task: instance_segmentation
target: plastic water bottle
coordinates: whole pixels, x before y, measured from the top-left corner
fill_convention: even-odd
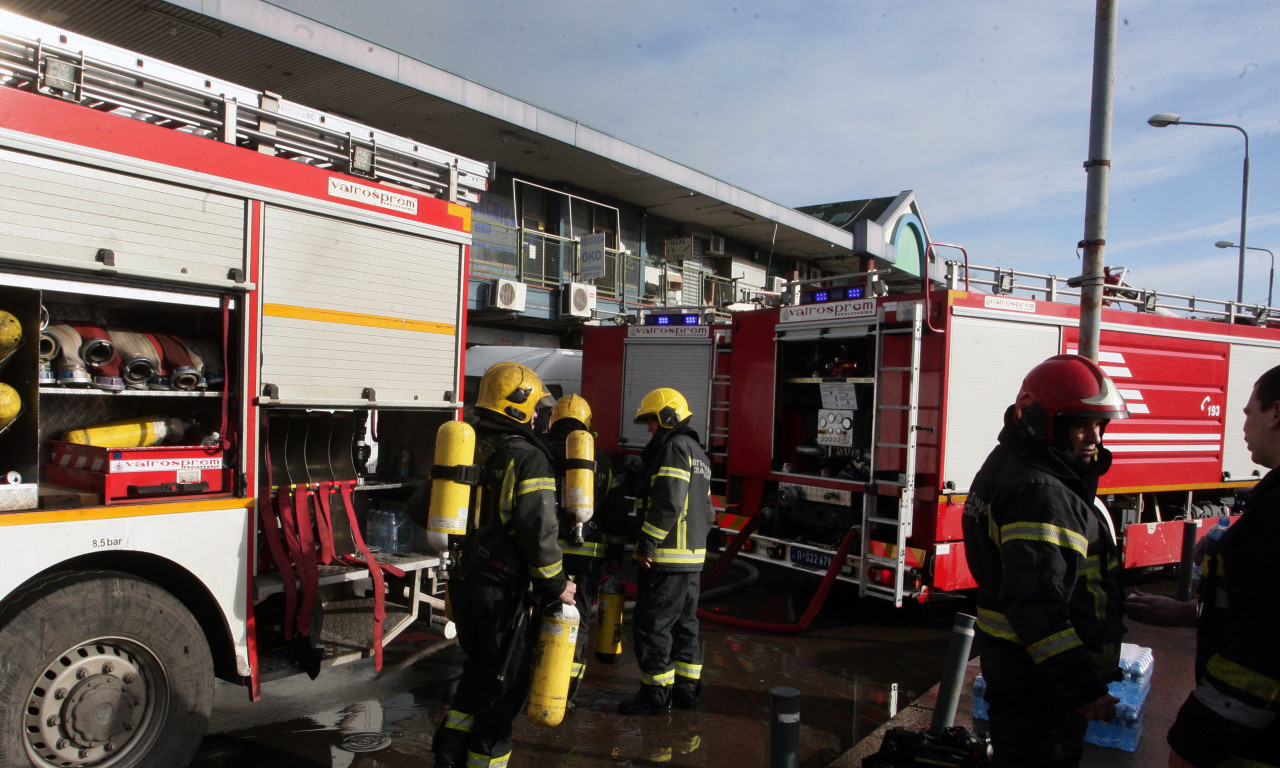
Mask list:
[[[371,550],[379,552],[385,551],[386,533],[385,512],[379,508],[374,508],[369,510],[366,526],[366,544]]]
[[[973,718],[976,720],[988,720],[988,704],[985,698],[986,682],[982,675],[978,674],[974,679],[973,692],[973,701],[974,707]]]

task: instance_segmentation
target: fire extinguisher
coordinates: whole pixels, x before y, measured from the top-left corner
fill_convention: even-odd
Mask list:
[[[557,601],[544,609],[532,661],[531,684],[526,716],[536,724],[553,727],[561,723],[566,711],[580,618],[576,607]]]
[[[600,587],[599,598],[600,604],[597,622],[595,653],[597,660],[607,664],[615,664],[622,651],[622,627],[625,602],[625,592],[621,582],[616,575],[610,575]]]

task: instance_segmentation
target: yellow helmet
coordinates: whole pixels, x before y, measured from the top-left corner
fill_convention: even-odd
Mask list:
[[[561,397],[555,404],[551,412],[548,427],[552,428],[560,419],[567,418],[580,422],[585,429],[590,430],[592,414],[589,404],[584,398],[576,394],[570,394]]]
[[[660,427],[668,429],[673,428],[692,415],[685,397],[675,389],[667,388],[659,388],[650,392],[643,397],[634,419],[635,424],[643,423],[651,416],[657,419]]]
[[[486,371],[481,380],[475,406],[495,412],[521,423],[529,423],[538,405],[550,405],[554,402],[545,389],[539,376],[527,366],[512,362],[501,362],[493,365]]]

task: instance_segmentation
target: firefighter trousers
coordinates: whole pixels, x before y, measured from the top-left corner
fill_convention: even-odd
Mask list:
[[[1012,689],[993,691],[989,681],[987,692],[994,765],[1014,767],[1036,766],[1040,768],[1072,768],[1078,765],[1083,756],[1083,740],[1088,723],[1086,718],[1052,700],[1049,682],[1037,674]]]
[[[696,697],[700,686],[702,659],[698,638],[699,624],[697,613],[699,600],[701,572],[695,571],[665,571],[652,568],[641,570],[637,577],[637,593],[633,619],[635,650],[644,685],[653,687],[662,700],[668,700],[673,685]]]
[[[433,751],[455,765],[497,765],[510,754],[512,725],[528,694],[530,684],[531,634],[537,632],[537,619],[518,620],[526,604],[527,583],[521,580],[498,581],[482,573],[474,571],[450,584],[450,600],[454,613],[458,641],[465,654],[462,674],[451,706],[435,735]]]

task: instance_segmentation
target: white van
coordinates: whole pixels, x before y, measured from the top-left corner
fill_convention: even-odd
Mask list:
[[[479,381],[487,369],[498,362],[514,362],[523,364],[538,374],[548,391],[557,399],[566,394],[581,394],[582,350],[553,348],[495,345],[479,345],[466,349],[464,401],[467,406],[472,405],[478,392]]]

